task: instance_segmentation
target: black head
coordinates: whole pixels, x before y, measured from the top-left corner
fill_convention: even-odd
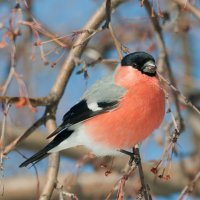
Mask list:
[[[132,66],[132,67],[137,69],[143,73],[149,76],[155,76],[156,74],[156,66],[154,58],[149,54],[144,52],[135,52],[130,54],[129,54],[124,57],[121,62],[121,65],[124,66]]]

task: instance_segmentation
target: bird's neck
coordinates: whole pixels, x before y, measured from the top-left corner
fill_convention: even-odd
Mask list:
[[[147,75],[143,74],[138,70],[134,68],[131,66],[128,66],[124,67],[120,67],[116,70],[115,77],[115,83],[120,86],[125,87],[123,88],[129,89],[134,86],[134,85],[138,83],[141,84],[146,84],[144,83],[151,84],[159,84],[157,77],[151,77]]]

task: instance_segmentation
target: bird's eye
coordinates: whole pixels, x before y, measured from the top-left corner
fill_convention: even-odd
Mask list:
[[[138,65],[135,63],[133,63],[133,66],[134,68],[138,68]]]

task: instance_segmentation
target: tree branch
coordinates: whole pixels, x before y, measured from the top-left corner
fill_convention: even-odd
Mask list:
[[[186,186],[185,186],[180,195],[178,199],[179,200],[183,200],[186,195],[188,194],[188,195],[192,193],[195,188],[195,186],[197,183],[197,182],[200,178],[200,171],[199,171],[191,182]]]
[[[158,20],[158,16],[154,17],[151,16],[151,13],[152,9],[150,4],[148,0],[145,0],[144,3],[146,9],[155,31],[157,39],[158,47],[160,51],[159,56],[158,66],[163,70],[165,65],[166,65],[166,71],[167,69],[168,76],[172,85],[176,87],[176,82],[173,74],[171,69],[168,55],[163,37],[162,32],[162,28],[161,28]],[[176,135],[180,135],[184,128],[183,121],[180,110],[179,102],[177,94],[175,91],[172,91],[172,92],[176,107],[176,115],[178,120],[179,130]]]
[[[51,198],[53,191],[56,186],[57,182],[58,171],[59,167],[59,153],[54,153],[49,156],[49,164],[47,173],[46,182],[42,191],[42,195],[41,193],[39,200],[47,200]],[[56,124],[54,119],[48,119],[46,123],[46,128],[47,128],[49,133],[52,133],[56,128]]]
[[[44,117],[43,117],[39,119],[28,128],[24,133],[20,135],[7,145],[4,150],[3,153],[5,155],[12,151],[13,150],[23,141],[35,131],[38,127],[44,123]]]
[[[172,0],[181,6],[185,9],[192,13],[193,15],[197,17],[198,20],[200,20],[200,10],[198,9],[194,6],[188,1],[182,0]]]
[[[73,70],[75,66],[74,59],[76,57],[80,57],[85,47],[89,41],[89,40],[86,39],[93,33],[88,32],[82,33],[84,34],[79,35],[74,44],[76,47],[71,50],[61,69],[61,70],[55,82],[51,91],[51,93],[56,94],[57,98],[60,99],[64,91],[66,85]],[[106,15],[105,8],[105,3],[102,4],[102,5],[91,18],[85,26],[84,28],[83,26],[83,30],[96,30],[99,26],[105,19]],[[113,0],[111,5],[111,9],[116,8],[119,4],[127,2],[123,0]],[[80,45],[83,41],[85,41],[84,44]]]
[[[52,102],[51,98],[48,95],[47,97],[35,98],[28,98],[29,101],[33,107],[42,106],[50,105]],[[21,98],[27,99],[27,97],[18,97],[4,96],[0,96],[0,101],[1,103],[5,103],[14,104],[20,101]]]

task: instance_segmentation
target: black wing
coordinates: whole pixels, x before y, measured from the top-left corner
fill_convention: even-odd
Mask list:
[[[116,107],[118,102],[117,101],[111,102],[98,102],[97,105],[100,109],[96,111],[89,109],[87,104],[86,100],[82,100],[71,108],[63,117],[63,123],[72,125],[90,118],[97,115],[97,114],[104,113],[107,111],[108,111],[115,108]]]
[[[58,145],[63,141],[69,137],[70,137],[73,132],[73,130],[68,129],[70,125],[72,125],[88,119],[99,114],[107,112],[117,107],[118,101],[106,102],[98,102],[96,111],[89,108],[88,107],[86,100],[82,100],[74,106],[64,115],[63,119],[63,123],[51,134],[46,138],[50,138],[56,135],[56,136],[48,145],[21,164],[20,167],[24,167],[31,163],[35,164],[44,158],[49,155],[49,151]]]
[[[59,133],[64,129],[66,129],[71,125],[75,124],[88,119],[97,115],[100,114],[107,112],[117,107],[118,101],[106,102],[98,102],[97,105],[99,109],[99,110],[94,111],[94,110],[88,108],[88,104],[87,104],[86,100],[81,100],[81,101],[73,106],[63,117],[63,123],[51,134],[46,138],[48,139]]]

